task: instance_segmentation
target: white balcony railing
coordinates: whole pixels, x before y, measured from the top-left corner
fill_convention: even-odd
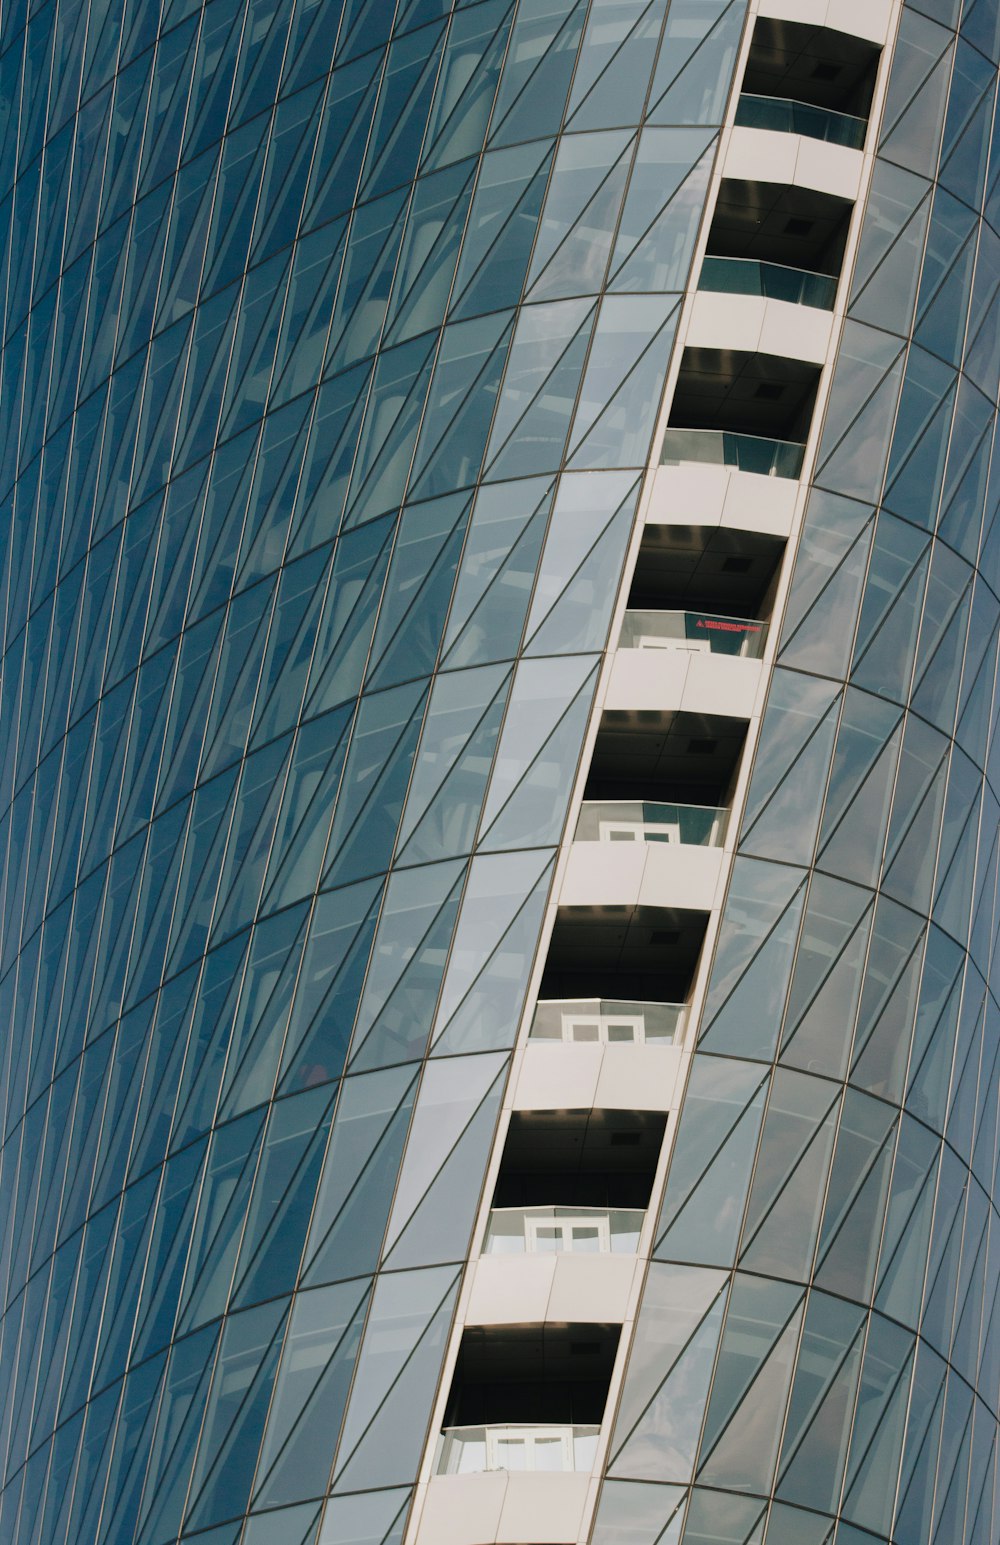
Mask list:
[[[635,1254],[644,1217],[643,1210],[599,1207],[540,1206],[495,1209],[491,1211],[483,1249],[483,1254],[496,1255],[551,1254]]]
[[[631,1001],[617,1001],[593,998],[569,1000],[542,1000],[538,1002],[530,1033],[531,1040],[568,1043],[624,1044],[669,1046],[679,1041],[683,1031],[686,1013],[686,1004]]]
[[[452,1475],[501,1471],[561,1473],[586,1472],[593,1470],[600,1428],[595,1425],[505,1424],[447,1428],[442,1432],[437,1455],[436,1474]]]

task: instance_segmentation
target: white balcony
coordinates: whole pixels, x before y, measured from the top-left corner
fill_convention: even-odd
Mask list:
[[[833,317],[830,311],[762,295],[723,293],[713,290],[699,290],[694,298],[686,344],[691,347],[730,349],[796,359],[819,365],[824,364],[830,349]]]
[[[722,870],[722,852],[729,812],[724,808],[623,801],[587,801],[582,807],[560,894],[561,904],[571,906],[636,905],[710,911],[717,903]]]
[[[737,123],[731,130],[721,169],[723,177],[755,181],[764,180],[808,188],[855,202],[859,195],[863,165],[863,152],[851,145],[837,143],[792,131]]]
[[[577,1540],[581,1529],[591,1477],[589,1471],[548,1472],[491,1470],[478,1473],[436,1474],[428,1485],[416,1537],[419,1545],[516,1545],[529,1541],[534,1545],[561,1545]]]
[[[530,1039],[521,1054],[512,1095],[512,1105],[515,1110],[535,1110],[552,1108],[646,1110],[668,1111],[677,1107],[685,1055],[676,1044],[650,1042],[639,1044],[566,1043]]]
[[[661,465],[656,472],[646,520],[649,525],[690,527],[694,526],[731,528],[787,539],[792,529],[800,485],[798,479],[799,458],[788,462],[788,475],[773,475],[766,470],[750,470],[732,455],[727,460],[724,454],[724,436],[718,431],[667,431],[663,452],[676,458]]]
[[[539,1001],[526,1047],[520,1057],[512,1096],[513,1109],[581,1108],[667,1110],[675,1107],[682,1064],[680,1046],[687,1015],[687,1005],[594,999]]]
[[[605,1207],[536,1207],[495,1209],[491,1212],[481,1255],[474,1269],[465,1323],[482,1325],[579,1322],[622,1323],[628,1315],[636,1277],[638,1244],[645,1215],[643,1210]]]
[[[623,1323],[628,1316],[640,1262],[634,1247],[627,1254],[566,1248],[544,1252],[536,1248],[516,1253],[483,1253],[474,1265],[464,1318],[467,1325],[496,1326],[553,1323]],[[597,1233],[592,1219],[585,1230],[578,1227],[574,1241],[569,1229],[561,1228],[564,1242],[593,1243]],[[546,1242],[557,1243],[553,1228]],[[638,1242],[638,1229],[633,1225],[632,1240]],[[569,1219],[552,1221],[564,1226]],[[611,1218],[606,1225],[610,1236]]]
[[[635,831],[629,841],[622,822],[620,827],[624,840],[575,841],[571,846],[560,892],[560,904],[569,907],[637,906],[708,912],[718,904],[724,854],[720,845],[696,845],[674,840],[648,841]]]
[[[762,687],[761,661],[687,649],[619,648],[614,654],[604,702],[604,710],[684,712],[749,720],[758,710]]]

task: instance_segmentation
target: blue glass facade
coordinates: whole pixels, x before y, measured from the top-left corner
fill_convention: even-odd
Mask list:
[[[312,1541],[329,1490],[325,1539],[398,1540],[421,1450],[509,1056],[638,496],[743,16],[741,5],[595,4],[572,0],[448,0],[62,4],[5,10],[0,31],[5,323],[0,385],[5,510],[3,720],[3,1409],[0,1539],[22,1541]]]
[[[0,353],[3,651],[0,673],[0,1142],[0,1541],[21,1545],[400,1545],[405,1528],[645,475],[747,15],[736,0],[163,0],[26,1],[0,12],[3,345]],[[593,1534],[595,1545],[964,1540],[995,1539],[998,1013],[991,991],[998,856],[995,757],[998,258],[995,6],[976,0],[962,17],[905,6],[833,386],[691,1077]]]

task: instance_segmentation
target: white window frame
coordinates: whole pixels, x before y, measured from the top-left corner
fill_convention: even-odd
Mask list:
[[[525,1455],[524,1471],[534,1472],[536,1468],[534,1461],[536,1442],[543,1442],[547,1445],[560,1441],[564,1472],[574,1471],[573,1430],[570,1426],[541,1425],[537,1427],[486,1427],[486,1467],[488,1471],[506,1470],[507,1466],[499,1462],[501,1457],[501,1446],[516,1442],[523,1446]]]
[[[599,840],[603,842],[624,841],[646,842],[651,840],[672,843],[680,843],[680,823],[665,823],[612,819],[599,821]]]
[[[616,1025],[629,1024],[633,1031],[632,1044],[645,1044],[645,1016],[641,1013],[584,1014],[579,1012],[563,1011],[561,1016],[562,1039],[564,1043],[609,1045],[608,1027],[610,1022]],[[573,1031],[577,1025],[595,1026],[597,1031],[596,1041],[578,1040]],[[620,1041],[614,1044],[628,1044]]]
[[[692,639],[676,636],[640,634],[636,642],[636,647],[640,649],[667,649],[680,650],[685,652],[706,653],[711,653],[711,644],[709,639]]]
[[[598,1253],[611,1253],[610,1218],[607,1213],[586,1217],[538,1217],[527,1213],[525,1217],[525,1249],[527,1254],[574,1253],[573,1242],[575,1231],[579,1229],[596,1230],[598,1238]],[[541,1252],[538,1248],[538,1237],[541,1230],[557,1231],[561,1237],[558,1250]]]

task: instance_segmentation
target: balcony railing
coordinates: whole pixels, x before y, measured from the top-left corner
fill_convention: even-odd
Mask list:
[[[486,1255],[509,1255],[573,1253],[580,1254],[636,1253],[644,1215],[642,1210],[612,1208],[539,1206],[491,1210],[483,1251]]]
[[[654,842],[704,846],[720,846],[724,841],[728,812],[726,808],[631,801],[589,801],[583,803],[574,839],[583,842]]]
[[[592,1471],[595,1462],[600,1429],[597,1425],[505,1424],[446,1428],[442,1433],[437,1455],[436,1474],[452,1475],[501,1471],[564,1473]]]
[[[833,310],[838,282],[837,277],[775,263],[748,258],[709,255],[704,258],[699,280],[699,290],[712,292],[758,296],[825,310]]]
[[[624,649],[653,648],[712,653],[747,658],[761,658],[767,635],[767,623],[758,620],[730,618],[702,612],[639,610],[630,609],[625,613],[618,647]]]
[[[676,465],[694,463],[730,467],[737,470],[769,476],[795,479],[801,473],[805,444],[716,429],[671,428],[666,431],[661,454],[661,465]]]
[[[867,127],[866,119],[790,99],[744,93],[739,97],[735,117],[735,125],[797,134],[857,149],[863,148]]]
[[[683,1004],[630,1001],[616,1001],[595,998],[571,1000],[542,1000],[538,1002],[530,1033],[530,1039],[561,1043],[621,1044],[669,1046],[680,1040],[684,1028],[687,1005]]]

